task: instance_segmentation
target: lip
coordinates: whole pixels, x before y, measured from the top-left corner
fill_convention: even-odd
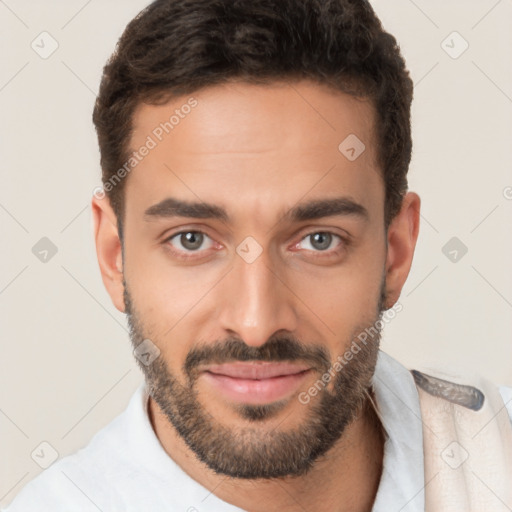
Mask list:
[[[307,365],[301,365],[284,362],[283,363],[263,362],[237,362],[215,365],[209,365],[205,371],[219,375],[224,375],[232,378],[261,380],[275,377],[293,375],[309,369]]]
[[[246,362],[233,363],[208,366],[201,374],[208,384],[227,398],[234,401],[251,404],[263,404],[273,402],[285,398],[294,392],[310,371],[310,367],[304,365],[284,363],[260,362],[256,363]]]

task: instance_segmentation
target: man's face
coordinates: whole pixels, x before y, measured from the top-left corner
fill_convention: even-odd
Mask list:
[[[131,147],[135,150],[148,143],[148,135],[156,144],[128,175],[125,192],[124,247],[123,273],[125,285],[124,301],[134,346],[149,338],[161,353],[149,366],[142,363],[152,398],[187,444],[212,470],[244,478],[265,478],[304,473],[318,457],[329,449],[359,412],[375,366],[379,340],[376,335],[336,372],[321,386],[322,376],[340,359],[365,328],[373,327],[384,307],[386,247],[384,224],[384,186],[376,161],[373,109],[369,103],[308,82],[257,86],[242,83],[210,87],[160,106],[141,105],[135,113]],[[172,128],[161,127],[173,114]],[[191,95],[197,103],[185,108]],[[198,203],[185,209],[181,203]],[[316,384],[317,394],[307,391]],[[308,403],[298,397],[310,396]]]

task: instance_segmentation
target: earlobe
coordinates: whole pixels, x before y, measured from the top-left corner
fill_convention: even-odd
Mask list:
[[[122,249],[117,227],[116,216],[107,197],[104,197],[100,199],[94,196],[91,204],[96,252],[103,282],[115,306],[119,311],[124,312],[124,298]]]
[[[399,297],[408,275],[411,267],[415,248],[419,232],[419,222],[421,201],[419,196],[415,192],[410,192],[405,195],[400,212],[392,221],[388,230],[388,246],[386,264],[386,303],[385,308],[388,309],[396,303]]]

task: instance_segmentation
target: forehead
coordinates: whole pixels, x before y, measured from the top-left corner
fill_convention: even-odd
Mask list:
[[[228,210],[237,204],[256,207],[269,204],[297,202],[301,196],[308,194],[311,198],[344,192],[359,202],[371,202],[371,196],[380,194],[383,190],[381,174],[376,163],[376,147],[374,133],[374,109],[371,103],[308,81],[293,83],[274,83],[270,85],[256,85],[240,82],[208,87],[192,94],[174,98],[164,105],[140,104],[134,113],[131,149],[139,153],[144,146],[151,147],[130,171],[126,187],[127,209],[141,209],[168,196],[178,196],[196,201],[200,199],[219,202]]]

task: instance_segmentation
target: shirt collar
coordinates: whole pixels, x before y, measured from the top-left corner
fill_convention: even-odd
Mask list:
[[[372,382],[378,414],[385,431],[383,470],[372,512],[418,512],[424,510],[423,433],[418,393],[411,373],[397,361],[384,352],[379,351],[376,368]]]

